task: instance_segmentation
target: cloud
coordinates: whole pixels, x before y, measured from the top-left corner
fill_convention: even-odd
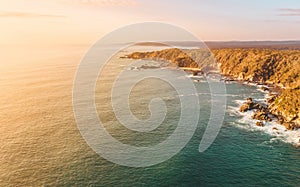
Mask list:
[[[274,19],[266,19],[268,20],[263,20],[264,22],[269,23],[287,23],[285,24],[294,23],[300,23],[300,21],[296,20],[288,20]]]
[[[280,12],[279,16],[300,16],[300,8],[281,8],[283,9],[278,9],[279,13]]]
[[[61,18],[66,16],[58,15],[42,14],[35,13],[23,12],[14,12],[10,11],[10,12],[5,11],[4,13],[4,11],[0,11],[0,18],[10,17],[23,18],[31,18],[40,17],[44,17]]]
[[[136,0],[79,0],[80,4],[88,5],[103,6],[125,6],[123,7],[128,6],[134,6],[138,4]]]

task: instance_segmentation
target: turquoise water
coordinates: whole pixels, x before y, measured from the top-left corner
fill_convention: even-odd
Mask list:
[[[200,120],[194,135],[185,148],[172,158],[160,164],[143,168],[133,168],[117,165],[104,159],[93,151],[85,142],[76,126],[72,110],[72,81],[77,67],[74,63],[59,63],[48,65],[29,67],[3,73],[0,82],[2,100],[0,114],[1,133],[0,166],[0,186],[145,186],[300,186],[300,149],[290,144],[280,140],[271,141],[273,137],[262,131],[253,130],[246,124],[239,122],[242,117],[231,110],[227,110],[223,125],[216,139],[209,149],[202,153],[198,151],[200,141],[206,127],[210,113],[210,96],[208,86],[204,79],[200,82],[195,82],[201,104]],[[134,114],[141,119],[149,117],[148,103],[151,97],[160,96],[165,99],[168,109],[168,113],[164,122],[159,128],[151,133],[134,133],[120,125],[116,120],[111,110],[109,88],[114,75],[114,71],[107,71],[103,79],[98,82],[96,92],[96,104],[99,114],[109,132],[121,142],[137,146],[153,145],[166,139],[175,129],[179,113],[179,101],[175,91],[168,84],[154,80],[149,80],[138,84],[130,97],[131,108]],[[238,107],[237,100],[243,100],[248,97],[261,99],[265,96],[254,87],[236,83],[226,84],[228,106]],[[127,61],[118,60],[116,68],[123,68]],[[134,76],[138,71],[130,70],[128,76]],[[156,69],[143,71],[161,71]]]

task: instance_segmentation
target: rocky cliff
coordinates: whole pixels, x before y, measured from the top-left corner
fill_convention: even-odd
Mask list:
[[[300,128],[300,50],[286,50],[264,49],[217,49],[210,51],[201,49],[185,50],[174,48],[159,51],[145,52],[136,52],[128,55],[127,58],[140,59],[145,59],[164,60],[175,64],[180,67],[193,67],[205,69],[205,68],[209,69],[219,67],[223,75],[230,76],[237,80],[247,81],[278,86],[282,89],[282,94],[278,96],[273,97],[269,102],[268,110],[274,115],[278,117],[279,121],[289,129]]]
[[[260,83],[269,83],[274,84],[283,88],[292,88],[296,87],[300,85],[300,50],[282,50],[260,49],[222,49],[218,50],[214,50],[213,53],[216,59],[221,65],[221,69],[223,74],[231,75],[238,79],[257,82]]]
[[[219,50],[214,50],[213,53],[217,61],[220,65],[222,73],[225,74],[230,75],[236,79],[245,81],[249,81],[264,84],[268,84],[278,86],[282,88],[282,93],[278,96],[273,97],[269,102],[268,110],[279,119],[279,122],[283,124],[289,130],[300,128],[300,54],[300,50],[283,50],[261,49],[221,49]]]

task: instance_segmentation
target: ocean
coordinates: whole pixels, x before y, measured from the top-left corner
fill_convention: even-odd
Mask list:
[[[118,165],[105,159],[99,155],[86,143],[77,126],[73,111],[72,100],[73,83],[79,62],[83,55],[83,47],[72,47],[67,50],[59,49],[39,49],[29,54],[25,53],[12,64],[1,64],[0,75],[0,147],[0,186],[7,186],[300,186],[300,149],[296,145],[300,132],[287,132],[274,122],[269,124],[262,128],[255,126],[255,122],[250,119],[251,113],[242,114],[238,112],[238,107],[248,96],[263,102],[267,93],[262,92],[255,86],[233,82],[226,84],[227,107],[223,124],[213,144],[205,152],[199,152],[199,145],[208,123],[211,111],[211,96],[208,83],[204,77],[193,77],[195,86],[200,103],[199,122],[191,139],[179,153],[164,162],[151,166],[138,168]],[[96,108],[100,118],[109,133],[120,142],[138,147],[153,146],[165,140],[175,131],[180,115],[180,97],[189,97],[189,95],[178,95],[171,85],[156,79],[144,80],[137,84],[129,98],[130,107],[133,114],[140,120],[145,120],[151,115],[148,105],[153,97],[161,97],[165,101],[168,112],[161,126],[150,132],[146,133],[134,132],[121,125],[112,111],[110,89],[116,74],[113,70],[125,70],[127,74],[122,80],[131,79],[139,74],[155,72],[156,75],[164,73],[165,69],[157,68],[138,69],[127,65],[130,59],[119,59],[120,56],[131,51],[124,51],[111,60],[113,65],[108,65],[97,83],[95,92]],[[137,61],[137,63],[144,63],[155,66],[157,62],[147,61]],[[178,76],[178,70],[172,70],[174,77]],[[129,86],[125,84],[118,89],[124,90]],[[278,132],[274,132],[273,127],[278,127]],[[125,102],[121,100],[115,102]],[[142,51],[146,49],[137,49]]]

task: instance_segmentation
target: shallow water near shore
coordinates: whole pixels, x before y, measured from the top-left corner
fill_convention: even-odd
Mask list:
[[[210,93],[205,79],[198,77],[201,81],[195,82],[201,106],[200,119],[197,129],[191,140],[181,152],[169,160],[154,166],[143,168],[131,168],[117,165],[102,158],[89,147],[81,136],[74,119],[72,107],[72,84],[78,61],[70,57],[63,57],[59,56],[43,64],[19,67],[20,68],[1,69],[0,90],[1,99],[0,112],[0,138],[1,142],[0,157],[0,186],[63,186],[159,186],[171,186],[175,185],[192,186],[208,185],[217,186],[296,186],[300,184],[300,149],[296,147],[284,137],[278,137],[253,126],[246,115],[242,115],[236,111],[241,101],[248,97],[264,101],[264,94],[255,87],[232,82],[226,85],[227,89],[227,102],[228,106],[223,125],[215,141],[209,149],[202,153],[197,150],[208,121],[210,113]],[[178,119],[178,98],[167,84],[158,84],[154,90],[159,89],[161,93],[170,93],[172,97],[166,98],[169,105],[174,109],[168,117],[166,124],[153,134],[142,136],[133,136],[131,132],[119,126],[111,116],[109,110],[100,110],[107,97],[101,97],[107,94],[101,90],[106,84],[98,84],[96,98],[99,115],[105,120],[108,131],[122,142],[135,145],[150,145],[158,143],[172,133]],[[135,114],[142,118],[150,114],[146,104],[141,106],[140,101],[141,96],[147,97],[144,88],[140,85],[130,99]],[[128,69],[128,77],[135,76],[139,71]],[[155,71],[160,74],[160,69],[146,69],[141,71]],[[123,58],[118,60],[119,68],[123,68],[122,63]],[[109,77],[103,81],[110,81]]]

